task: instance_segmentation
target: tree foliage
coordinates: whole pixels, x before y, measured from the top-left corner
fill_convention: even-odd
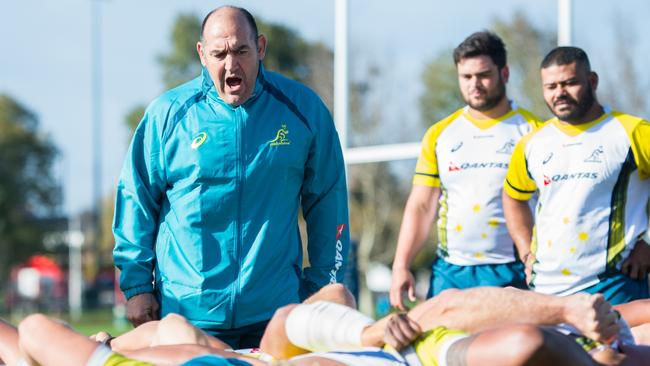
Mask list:
[[[529,110],[541,118],[546,119],[550,117],[550,113],[547,108],[543,99],[540,75],[540,64],[542,59],[555,45],[556,36],[554,32],[547,31],[536,28],[522,12],[517,12],[507,20],[496,19],[491,27],[502,39],[506,46],[511,77],[508,86],[508,96],[521,106]]]
[[[632,25],[624,21],[620,14],[615,13],[613,17],[614,30],[613,34],[616,40],[614,52],[608,53],[615,56],[612,65],[604,70],[593,70],[599,73],[600,79],[598,90],[598,96],[606,104],[617,110],[621,110],[631,114],[641,116],[646,119],[650,119],[650,105],[644,92],[649,86],[647,78],[640,77],[645,74],[639,70],[637,64],[638,59],[635,48],[629,46],[637,44],[637,36],[634,32]]]
[[[456,69],[454,64],[451,50],[445,50],[433,59],[425,68],[422,79],[426,90],[420,99],[420,106],[422,123],[427,127],[440,120],[462,106],[464,102],[458,88],[458,83]]]
[[[60,203],[60,188],[52,172],[52,166],[57,154],[57,150],[48,138],[38,132],[38,120],[35,114],[7,95],[0,94],[0,254],[0,279],[4,278],[8,266],[24,259],[42,246],[42,229],[37,219],[52,213]]]
[[[172,30],[171,37],[171,46],[166,54],[160,55],[158,59],[160,65],[162,69],[162,77],[166,90],[179,85],[195,77],[200,73],[201,67],[196,50],[196,44],[200,37],[201,25],[201,20],[195,14],[180,14],[177,17]]]

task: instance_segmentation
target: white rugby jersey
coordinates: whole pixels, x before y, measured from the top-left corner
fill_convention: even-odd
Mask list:
[[[438,255],[454,265],[468,265],[507,263],[515,261],[514,246],[506,228],[501,199],[502,185],[513,149],[522,136],[538,127],[541,121],[529,112],[514,105],[512,110],[500,118],[488,120],[478,120],[470,116],[465,107],[430,127],[423,139],[421,153],[416,166],[413,184],[442,188],[438,215]]]
[[[648,201],[650,190],[650,124],[642,119],[618,112],[609,112],[594,121],[576,126],[565,124],[553,119],[540,129],[524,137],[515,148],[504,185],[505,191],[510,197],[520,200],[527,200],[535,190],[539,190],[539,198],[536,209],[536,219],[531,248],[537,259],[533,266],[533,274],[530,286],[539,292],[561,295],[571,294],[598,283],[600,277],[620,268],[621,262],[628,256],[638,237],[646,231],[648,226]]]

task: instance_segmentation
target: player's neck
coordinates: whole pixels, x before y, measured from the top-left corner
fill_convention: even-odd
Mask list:
[[[603,107],[598,102],[594,102],[588,111],[584,115],[579,118],[574,119],[570,120],[562,120],[558,118],[561,123],[573,125],[579,125],[591,122],[596,120],[600,118],[605,112]]]
[[[475,109],[470,106],[468,109],[468,112],[471,117],[478,120],[482,120],[497,119],[503,116],[512,110],[510,101],[504,96],[497,105],[490,109],[489,110],[481,111]]]

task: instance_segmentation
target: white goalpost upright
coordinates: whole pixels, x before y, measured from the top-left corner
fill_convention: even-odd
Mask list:
[[[568,46],[572,45],[573,41],[572,16],[572,0],[558,0],[558,46]]]

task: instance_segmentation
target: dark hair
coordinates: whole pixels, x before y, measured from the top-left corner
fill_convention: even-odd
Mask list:
[[[206,24],[211,15],[215,13],[215,12],[224,8],[230,8],[239,11],[243,15],[247,22],[251,30],[253,35],[253,39],[256,44],[259,36],[258,29],[256,22],[252,14],[247,10],[243,8],[229,5],[225,5],[214,9],[207,14],[203,20],[202,24],[201,29],[200,39],[203,39],[204,32]]]
[[[500,70],[507,64],[507,53],[503,42],[500,37],[494,33],[487,31],[482,31],[473,33],[454,49],[453,56],[455,64],[457,64],[464,58],[469,58],[484,55],[489,56],[499,69]]]
[[[557,47],[552,50],[546,55],[541,63],[541,69],[554,65],[567,65],[575,62],[584,67],[585,71],[590,72],[591,70],[590,63],[587,54],[581,49],[577,47],[561,46],[562,47]]]

